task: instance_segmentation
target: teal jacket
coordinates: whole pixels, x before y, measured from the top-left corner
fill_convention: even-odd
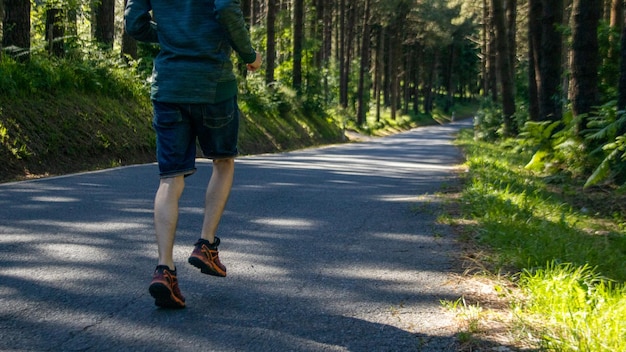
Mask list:
[[[244,63],[253,63],[256,58],[256,53],[251,44],[250,37],[242,13],[240,0],[129,0],[125,12],[125,31],[139,41],[160,43],[160,51],[154,61],[151,89],[151,98],[156,101],[178,103],[216,103],[237,95],[237,83],[231,59],[233,49]]]

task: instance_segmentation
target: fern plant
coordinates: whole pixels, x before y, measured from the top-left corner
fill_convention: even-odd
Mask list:
[[[524,125],[518,137],[519,145],[523,148],[532,152],[533,156],[530,161],[525,167],[527,169],[538,171],[544,170],[546,161],[551,159],[554,151],[552,137],[555,129],[561,125],[561,121],[543,121],[539,122],[531,121],[527,121]]]
[[[626,124],[626,112],[616,110],[616,102],[612,101],[600,107],[596,116],[591,119],[588,125],[589,133],[585,138],[593,144],[598,144],[603,153],[602,159],[586,182],[585,187],[592,186],[611,178],[623,184],[626,177],[626,134],[620,134]]]

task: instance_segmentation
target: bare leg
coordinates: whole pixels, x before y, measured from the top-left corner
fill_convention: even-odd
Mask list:
[[[214,243],[215,234],[225,207],[229,197],[233,182],[234,170],[234,159],[221,159],[213,161],[213,169],[212,174],[205,196],[205,205],[204,218],[201,237],[211,243]]]
[[[179,200],[182,194],[185,183],[183,175],[177,177],[161,179],[160,184],[155,197],[154,212],[154,218],[159,259],[158,265],[167,265],[170,269],[175,270],[173,258],[173,249],[179,211]]]

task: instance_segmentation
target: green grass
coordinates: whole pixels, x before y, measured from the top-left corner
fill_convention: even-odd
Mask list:
[[[469,230],[480,245],[488,249],[480,259],[493,273],[504,274],[517,282],[527,298],[517,303],[516,312],[524,325],[536,334],[544,349],[558,351],[626,351],[626,291],[623,285],[626,279],[626,237],[620,217],[587,210],[576,199],[586,197],[577,181],[563,177],[558,185],[550,183],[554,178],[534,173],[524,168],[531,156],[521,152],[514,141],[491,144],[475,141],[471,131],[463,131],[458,142],[466,152],[469,171],[461,199],[463,217],[475,224]]]
[[[571,264],[550,264],[544,268],[531,271],[525,271],[521,277],[520,284],[529,297],[528,301],[520,302],[516,308],[521,319],[528,325],[532,325],[542,340],[542,347],[547,350],[562,351],[626,351],[626,287],[607,280],[589,266],[578,266]]]

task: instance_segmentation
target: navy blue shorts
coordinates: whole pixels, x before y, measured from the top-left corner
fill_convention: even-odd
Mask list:
[[[156,132],[157,158],[161,178],[173,177],[182,175],[187,176],[193,174],[196,170],[195,164],[196,152],[196,139],[205,158],[216,159],[224,159],[236,157],[238,153],[237,147],[239,123],[239,112],[236,96],[224,101],[213,104],[187,104],[152,101],[154,114],[153,119],[153,126]]]

